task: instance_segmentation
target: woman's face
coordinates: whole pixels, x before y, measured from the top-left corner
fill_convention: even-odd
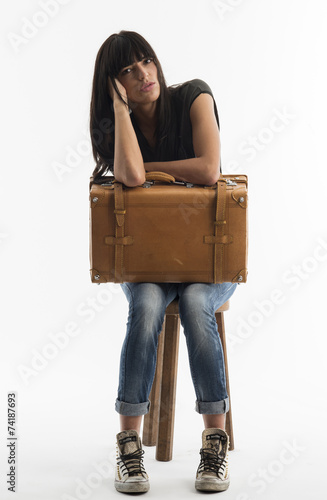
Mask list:
[[[129,101],[138,104],[146,104],[151,103],[157,100],[160,94],[160,87],[157,76],[157,68],[152,58],[145,58],[140,61],[136,61],[131,65],[124,68],[119,72],[118,79],[121,84],[125,87]]]

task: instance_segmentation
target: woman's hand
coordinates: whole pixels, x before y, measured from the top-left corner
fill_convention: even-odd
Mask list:
[[[121,84],[117,78],[115,78],[115,83],[120,94],[121,95],[118,94],[113,85],[111,81],[110,77],[108,77],[108,91],[110,96],[113,101],[114,102],[121,99],[122,98],[125,104],[128,105],[128,100],[127,93],[125,87]]]

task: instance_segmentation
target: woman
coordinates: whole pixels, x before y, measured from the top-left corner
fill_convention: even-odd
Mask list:
[[[176,179],[202,185],[212,185],[218,180],[220,173],[220,146],[218,114],[212,92],[206,83],[200,80],[193,80],[174,87],[167,87],[160,64],[153,49],[144,38],[135,32],[122,31],[109,37],[100,48],[96,59],[91,103],[90,130],[96,167],[93,173],[95,179],[111,170],[117,180],[128,186],[142,185],[147,171],[161,171],[173,175]],[[195,489],[206,491],[222,491],[229,487],[228,458],[229,437],[225,431],[225,415],[229,408],[222,348],[215,320],[215,310],[230,298],[236,287],[233,283],[214,284],[192,283],[123,283],[122,288],[129,302],[129,313],[126,337],[122,348],[118,394],[115,407],[120,416],[121,431],[117,434],[117,462],[115,488],[122,492],[143,492],[149,490],[149,480],[143,465],[143,451],[139,436],[142,416],[149,411],[149,395],[155,371],[157,345],[167,305],[178,296],[181,320],[186,338],[191,372],[196,394],[196,411],[202,415],[205,429],[202,435],[201,461],[196,474]]]

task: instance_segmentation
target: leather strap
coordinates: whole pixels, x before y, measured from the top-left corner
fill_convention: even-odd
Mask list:
[[[124,207],[124,200],[123,187],[121,183],[118,182],[114,184],[114,199],[115,207],[114,212],[116,217],[115,240],[115,270],[114,283],[121,283],[123,280],[123,262],[124,254],[123,256],[124,246],[124,229],[125,217],[126,211]]]
[[[121,245],[125,246],[128,245],[132,245],[134,242],[134,238],[131,236],[127,236],[120,238],[115,237],[111,236],[106,236],[105,239],[105,244],[112,245]]]
[[[114,212],[116,215],[116,220],[117,224],[119,227],[123,226],[124,222],[124,217],[126,213],[126,209],[125,211],[124,206],[123,188],[122,184],[118,182],[114,184],[114,195],[115,207]]]
[[[152,171],[154,172],[147,172],[146,175],[146,181],[160,181],[164,182],[171,183],[175,182],[175,178],[171,175],[164,172],[156,171]]]
[[[233,242],[233,237],[229,235],[220,236],[216,236],[211,235],[207,236],[204,236],[204,243],[213,244],[229,244]]]
[[[214,235],[204,236],[204,243],[210,244],[214,244],[214,252],[213,275],[214,283],[222,282],[223,278],[223,261],[224,245],[233,242],[233,236],[225,235],[226,217],[226,179],[220,178],[217,183],[216,205],[216,209],[214,225]]]
[[[216,209],[215,232],[215,237],[224,238],[225,229],[226,225],[226,191],[227,183],[225,179],[219,179],[217,183],[217,204]],[[214,277],[215,283],[223,281],[223,263],[224,247],[224,243],[214,243],[214,255],[215,259],[214,264]]]

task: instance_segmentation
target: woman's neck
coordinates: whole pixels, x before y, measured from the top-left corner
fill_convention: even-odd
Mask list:
[[[155,134],[157,123],[156,103],[150,103],[146,105],[136,105],[135,108],[132,108],[133,114],[139,128],[146,139],[148,143],[151,148],[155,148],[156,144],[156,138]]]
[[[141,130],[151,131],[152,129],[154,133],[157,123],[156,102],[155,102],[144,105],[137,104],[132,107],[131,108],[138,125]]]

